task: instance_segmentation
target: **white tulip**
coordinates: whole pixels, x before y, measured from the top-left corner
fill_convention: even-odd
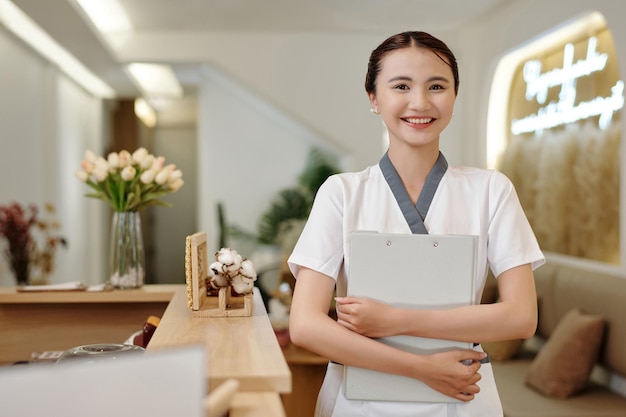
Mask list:
[[[119,165],[119,157],[118,153],[114,152],[108,153],[107,160],[110,168],[117,168]]]
[[[148,184],[152,183],[155,177],[155,171],[151,170],[147,170],[142,173],[140,179],[143,184]]]
[[[93,163],[94,163],[94,170],[107,171],[109,171],[109,165],[107,161],[102,157],[97,157]]]
[[[93,170],[92,175],[95,179],[98,182],[102,182],[106,180],[108,176],[108,170],[104,170],[98,167],[97,167]]]
[[[161,156],[154,158],[154,163],[153,161],[152,169],[153,169],[158,172],[164,167],[164,164],[165,158]]]
[[[172,171],[169,177],[168,182],[172,183],[179,179],[181,179],[183,175],[181,170],[180,169],[176,169]]]
[[[166,184],[169,174],[170,173],[165,170],[162,170],[158,172],[155,177],[155,182],[160,185]]]
[[[96,165],[92,162],[85,160],[84,159],[81,163],[81,166],[84,171],[88,174],[89,174],[94,170],[95,166]]]
[[[154,163],[154,159],[155,159],[153,155],[150,154],[146,156],[140,164],[140,167],[143,169],[151,169]]]
[[[175,169],[175,165],[171,164],[170,164],[159,171],[154,180],[158,183],[156,184],[162,185],[166,183],[169,179],[171,174]]]
[[[119,159],[118,166],[120,168],[124,168],[132,164],[132,155],[126,150],[121,150],[118,155]]]
[[[144,160],[148,155],[148,151],[143,147],[141,147],[134,152],[133,152],[132,156],[132,160],[137,164],[141,165]]]
[[[86,150],[84,154],[84,159],[89,162],[92,163],[94,163],[97,157],[95,153],[94,152],[90,150]]]
[[[86,182],[88,179],[89,175],[87,172],[83,171],[76,171],[75,174],[81,181]]]
[[[184,185],[184,181],[181,179],[179,179],[174,182],[169,184],[169,186],[172,192],[176,192],[177,191]]]
[[[127,166],[122,170],[121,175],[122,179],[126,181],[130,181],[135,178],[136,170],[133,166]]]

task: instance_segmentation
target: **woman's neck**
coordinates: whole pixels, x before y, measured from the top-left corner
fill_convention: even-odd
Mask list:
[[[419,149],[414,148],[406,149],[398,149],[390,146],[388,153],[389,157],[412,201],[416,204],[427,177],[438,158],[439,154],[439,149],[434,147],[427,149],[423,148]]]

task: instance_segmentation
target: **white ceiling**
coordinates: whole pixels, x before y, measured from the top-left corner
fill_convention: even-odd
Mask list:
[[[403,30],[445,30],[477,17],[510,0],[260,0],[119,0],[131,19],[134,29],[132,36],[143,33],[156,34],[171,34],[179,42],[189,44],[191,39],[209,33],[220,33],[226,36],[233,32],[262,33],[284,33],[295,32],[353,34],[388,34]],[[107,45],[86,20],[73,0],[12,0],[14,4],[27,14],[87,67],[107,83],[121,96],[132,97],[140,94],[122,68],[122,63],[113,48]],[[178,63],[175,68],[187,91],[193,90],[194,85],[185,85],[185,72],[190,69]],[[168,63],[168,56],[163,56],[161,63]],[[160,45],[154,44],[146,47],[158,49]],[[126,56],[125,61],[130,61],[134,58]]]

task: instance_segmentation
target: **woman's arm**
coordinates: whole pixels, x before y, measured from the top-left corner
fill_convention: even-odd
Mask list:
[[[337,298],[337,308],[339,323],[349,330],[371,337],[382,337],[401,334],[425,337],[475,342],[495,341],[530,337],[535,333],[537,322],[537,301],[533,274],[530,265],[526,264],[505,271],[497,278],[500,299],[498,303],[467,306],[443,310],[414,310],[395,308],[377,301],[352,297]]]
[[[389,346],[349,330],[339,324],[327,315],[336,282],[330,277],[306,268],[301,268],[298,274],[291,307],[290,320],[290,333],[293,343],[308,349],[339,363],[415,378],[420,380],[442,393],[464,401],[470,401],[479,390],[476,384],[480,377],[477,372],[480,366],[477,361],[485,355],[480,352],[459,350],[431,355],[415,355]],[[467,359],[474,361],[471,365],[463,365],[461,361]]]

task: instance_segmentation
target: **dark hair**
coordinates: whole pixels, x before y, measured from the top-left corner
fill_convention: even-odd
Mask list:
[[[374,93],[376,86],[376,80],[381,68],[381,61],[387,53],[398,49],[407,48],[413,46],[430,50],[434,53],[451,68],[453,74],[455,94],[458,93],[459,81],[458,66],[455,56],[445,43],[431,35],[425,32],[415,31],[408,31],[391,36],[384,41],[371,53],[365,80],[365,88],[367,93]]]

